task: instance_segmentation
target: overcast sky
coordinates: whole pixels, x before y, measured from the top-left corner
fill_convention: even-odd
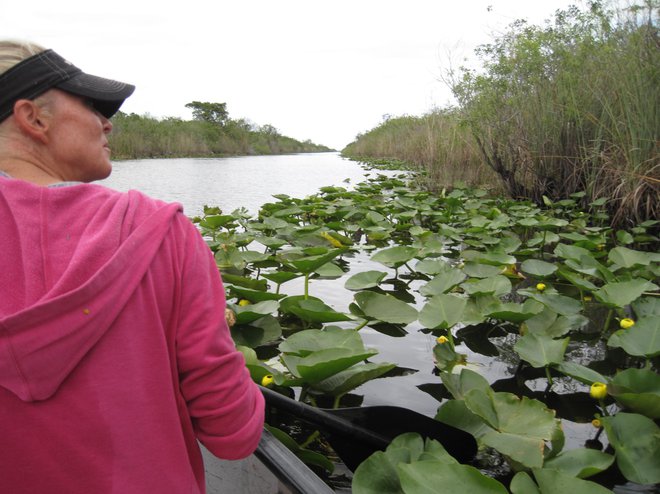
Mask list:
[[[54,50],[87,72],[136,84],[137,90],[122,108],[124,112],[190,119],[192,114],[184,105],[191,101],[226,102],[230,118],[246,118],[259,125],[271,124],[284,135],[341,149],[359,134],[379,125],[384,115],[418,115],[451,102],[451,94],[440,79],[451,63],[455,66],[474,59],[473,50],[478,44],[485,43],[518,17],[540,24],[558,9],[581,1],[549,0],[234,0],[161,0],[157,2],[133,0],[94,1],[84,0],[0,0],[1,37],[34,41]]]

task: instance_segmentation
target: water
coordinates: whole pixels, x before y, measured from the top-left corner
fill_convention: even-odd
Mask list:
[[[204,205],[221,207],[223,211],[228,213],[242,206],[255,215],[262,204],[274,201],[272,194],[282,194],[302,198],[315,193],[323,186],[340,185],[350,188],[350,184],[357,184],[365,179],[365,170],[357,163],[340,157],[338,152],[271,156],[254,156],[200,159],[196,158],[131,160],[113,163],[113,174],[99,183],[121,191],[137,189],[153,197],[170,202],[179,202],[183,204],[185,213],[189,216],[200,215]]]
[[[158,199],[181,202],[188,217],[202,214],[204,205],[217,206],[227,213],[239,208],[245,208],[254,216],[264,203],[274,201],[273,195],[280,194],[301,198],[314,194],[323,186],[343,186],[348,189],[375,174],[395,175],[399,172],[382,171],[368,172],[355,162],[341,158],[337,153],[321,153],[277,156],[257,156],[205,159],[157,159],[122,161],[113,164],[113,175],[99,183],[121,191],[136,189]],[[417,322],[406,327],[408,333],[405,337],[393,338],[366,327],[360,330],[366,345],[377,348],[380,353],[370,360],[391,362],[418,371],[405,375],[370,381],[356,390],[354,394],[363,396],[363,405],[389,404],[407,407],[429,416],[434,417],[440,402],[420,387],[430,390],[441,382],[434,373],[433,356],[434,336],[422,332]],[[367,255],[358,254],[351,260],[351,272],[336,280],[316,279],[311,282],[310,293],[340,312],[347,312],[353,294],[342,288],[346,279],[355,272],[373,269],[393,272],[370,260]],[[473,352],[463,344],[456,349],[468,355],[469,366],[486,377],[491,384],[505,383],[516,367],[507,350],[512,344],[506,337],[493,339],[499,350],[501,356],[492,358]],[[595,432],[590,425],[562,420],[566,436],[566,449],[581,447]],[[302,293],[302,281],[298,279],[282,285],[282,292],[294,295]],[[622,490],[626,486],[617,486],[614,492],[650,492],[634,484],[631,491]],[[533,388],[534,381],[527,383]]]

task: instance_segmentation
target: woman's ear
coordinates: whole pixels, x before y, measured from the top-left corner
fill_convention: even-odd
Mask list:
[[[20,99],[14,103],[14,108],[13,115],[15,123],[20,130],[31,138],[43,143],[47,142],[47,132],[49,125],[49,116],[38,104],[31,100],[24,99]]]

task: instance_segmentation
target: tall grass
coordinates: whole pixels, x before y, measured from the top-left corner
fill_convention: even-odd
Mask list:
[[[558,200],[572,193],[584,191],[585,206],[601,197],[607,198],[613,224],[623,225],[657,217],[660,186],[660,164],[658,150],[658,132],[660,128],[660,49],[657,24],[658,18],[658,0],[649,0],[640,6],[608,12],[599,1],[591,3],[588,12],[573,7],[557,13],[553,23],[542,28],[521,22],[514,23],[508,32],[490,44],[479,48],[485,70],[478,73],[464,69],[455,82],[453,88],[483,156],[489,166],[499,174],[511,195],[540,201],[543,196]]]
[[[113,151],[113,157],[119,159],[151,158],[156,157],[199,157],[259,154],[278,154],[331,151],[328,147],[315,144],[309,141],[301,142],[289,137],[280,135],[272,126],[257,128],[241,120],[230,120],[222,126],[209,122],[197,120],[187,121],[175,118],[157,119],[147,116],[132,114],[128,115],[120,112],[113,119],[113,131],[110,135],[110,145]]]
[[[358,137],[341,152],[345,155],[357,159],[396,159],[404,162],[423,173],[424,185],[430,189],[438,189],[457,182],[462,182],[469,185],[482,185],[498,183],[498,177],[484,162],[468,127],[461,123],[460,116],[455,110],[445,109],[432,111],[420,117],[412,116],[405,116],[387,119],[381,125]]]
[[[660,192],[659,132],[660,128],[660,69],[659,0],[641,0],[636,5],[608,10],[600,1],[589,2],[587,9],[571,8],[557,12],[553,20],[542,27],[516,21],[490,44],[481,46],[477,51],[482,66],[478,70],[463,68],[446,76],[458,102],[458,109],[431,112],[423,117],[402,117],[390,120],[360,136],[342,152],[349,156],[397,158],[426,169],[436,188],[460,179],[469,183],[500,183],[511,196],[542,202],[544,196],[552,200],[561,199],[577,192],[583,192],[584,208],[600,198],[606,198],[613,225],[621,227],[658,217]]]

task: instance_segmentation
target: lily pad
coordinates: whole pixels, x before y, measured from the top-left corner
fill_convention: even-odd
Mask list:
[[[417,255],[418,249],[406,246],[397,246],[384,249],[377,252],[371,256],[371,260],[385,265],[386,266],[394,268],[398,267],[411,260]]]
[[[482,418],[491,429],[480,438],[483,443],[498,450],[499,452],[528,467],[540,467],[543,463],[543,450],[545,441],[551,440],[559,424],[555,417],[554,411],[547,409],[544,403],[525,397],[520,398],[513,394],[488,390],[472,389],[465,394],[465,402],[470,411]]]
[[[479,280],[470,280],[460,285],[466,293],[472,295],[489,295],[500,296],[505,295],[511,292],[512,286],[511,281],[505,276],[499,275]]]
[[[660,428],[650,419],[642,415],[620,412],[613,416],[608,416],[601,419],[609,441],[615,450],[617,464],[622,473],[628,480],[642,484],[655,484],[660,482],[660,462],[656,459],[660,458]]]
[[[559,371],[585,384],[590,385],[596,382],[605,383],[609,381],[606,377],[594,370],[580,364],[573,362],[568,362],[564,361],[554,366]]]
[[[355,298],[356,304],[362,312],[368,319],[381,321],[394,324],[408,324],[416,320],[418,316],[417,310],[406,303],[401,301],[389,294],[380,294],[373,292],[364,291],[356,293]]]
[[[402,463],[406,464],[420,460],[433,460],[433,463],[444,463],[455,466],[459,464],[444,449],[440,443],[434,440],[423,440],[419,434],[407,433],[396,437],[390,444],[385,451],[377,451],[359,465],[354,474],[352,484],[352,493],[357,494],[403,494],[399,476],[398,465]]]
[[[660,375],[650,370],[630,368],[617,373],[613,378],[607,391],[622,405],[630,410],[644,415],[653,419],[660,419]]]
[[[234,305],[232,308],[236,314],[236,324],[249,324],[266,315],[271,314],[277,311],[279,307],[279,302],[275,300],[265,300],[265,301],[244,306]]]
[[[421,294],[428,297],[445,293],[451,290],[460,283],[465,280],[466,276],[464,272],[459,269],[450,268],[442,272],[436,276],[419,290]]]
[[[648,280],[640,279],[635,279],[628,281],[608,283],[598,290],[593,292],[595,297],[601,302],[607,306],[613,308],[622,308],[639,298],[644,292],[657,290],[658,286]]]
[[[608,259],[613,263],[625,268],[630,268],[636,266],[646,266],[650,264],[653,258],[650,253],[633,250],[622,246],[613,248],[608,254]]]
[[[485,313],[486,316],[493,318],[516,323],[520,323],[529,319],[542,312],[544,308],[543,304],[531,299],[527,299],[524,303],[500,303],[489,308]]]
[[[514,346],[514,350],[519,354],[522,359],[530,363],[533,367],[538,368],[547,366],[551,364],[558,364],[562,362],[570,338],[566,338],[559,340],[555,340],[549,337],[535,334],[527,334],[519,339]]]
[[[464,311],[467,303],[467,299],[463,297],[451,294],[441,294],[433,297],[428,301],[419,313],[419,322],[425,327],[431,329],[446,329],[450,328],[462,320]]]
[[[621,347],[628,355],[641,356],[651,358],[660,355],[660,318],[656,316],[641,318],[631,328],[618,330],[609,337],[607,344],[611,347]]]
[[[358,273],[348,278],[344,285],[346,289],[355,291],[362,290],[378,286],[383,279],[387,276],[387,273],[381,271],[371,270]]]
[[[328,378],[313,385],[313,389],[335,396],[342,395],[350,391],[367,382],[380,377],[397,366],[391,363],[367,363],[365,364],[357,364]]]
[[[265,344],[276,341],[282,335],[282,329],[277,319],[270,315],[266,315],[248,324],[236,324],[231,329],[232,338],[237,345],[243,345],[252,348],[256,348]]]
[[[606,470],[612,465],[615,459],[614,456],[610,455],[598,450],[583,448],[579,448],[562,452],[557,456],[544,462],[544,468],[556,469],[574,477],[582,478],[586,478]]]
[[[343,321],[349,321],[353,319],[350,316],[336,311],[319,299],[314,297],[294,296],[290,296],[281,300],[280,305],[280,310],[284,313],[294,314],[304,321],[316,323],[321,323]]]
[[[438,461],[421,461],[408,464],[399,464],[398,469],[402,487],[405,493],[433,494],[438,492],[438,486],[451,486],[452,492],[460,492],[474,494],[508,494],[507,489],[498,481],[483,474],[476,468],[468,465],[451,465]]]
[[[521,270],[526,273],[536,276],[542,277],[546,277],[551,275],[557,271],[558,267],[554,264],[544,261],[531,259],[524,261],[521,265]]]

